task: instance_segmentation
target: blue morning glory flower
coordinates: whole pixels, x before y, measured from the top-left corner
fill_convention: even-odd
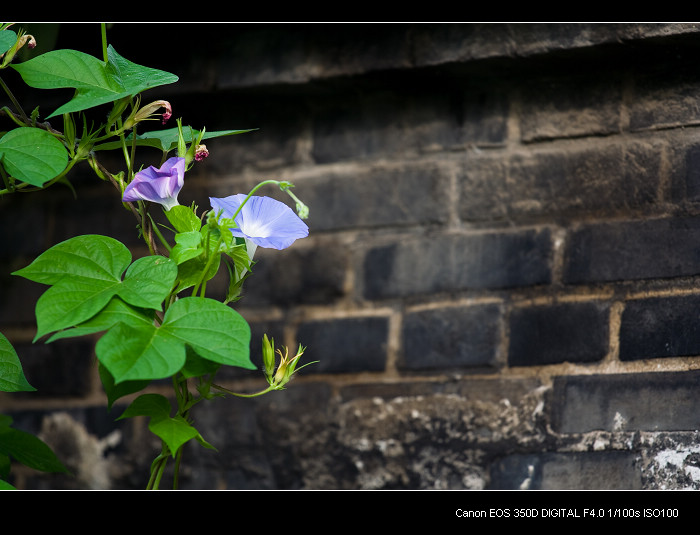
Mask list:
[[[308,226],[285,204],[269,197],[251,196],[236,215],[235,220],[238,227],[230,229],[234,236],[244,238],[257,246],[265,248],[284,249],[288,247],[297,239],[308,236]],[[216,211],[223,210],[223,217],[232,218],[246,198],[246,194],[238,194],[223,198],[210,198],[211,207]]]
[[[184,183],[185,163],[185,158],[177,157],[171,157],[159,169],[151,166],[137,173],[131,183],[124,189],[123,202],[131,202],[139,200],[143,200],[161,204],[168,210],[174,206],[178,205],[177,196]]]

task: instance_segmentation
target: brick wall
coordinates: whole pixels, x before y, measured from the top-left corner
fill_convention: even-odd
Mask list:
[[[691,24],[532,24],[398,25],[236,25],[196,27],[202,47],[161,51],[129,48],[134,29],[117,26],[111,31],[116,49],[133,61],[178,73],[182,83],[153,98],[167,98],[184,121],[209,130],[258,127],[260,131],[208,143],[212,155],[190,175],[179,199],[208,208],[207,197],[243,192],[265,177],[290,180],[310,209],[310,237],[281,252],[258,249],[255,271],[237,308],[252,324],[256,356],[263,331],[294,347],[301,341],[314,364],[284,391],[255,400],[218,400],[195,417],[205,438],[219,448],[218,453],[193,448],[186,457],[185,488],[326,489],[617,489],[700,488],[696,459],[700,453],[700,322],[698,317],[700,262],[700,133],[700,75],[696,60],[700,30]],[[7,276],[48,246],[87,229],[120,238],[142,254],[129,213],[113,207],[112,191],[80,174],[78,197],[59,189],[2,201],[0,328],[15,344],[37,393],[0,395],[0,411],[11,412],[19,427],[42,434],[77,471],[73,480],[19,472],[18,483],[29,488],[141,488],[156,445],[139,422],[113,422],[119,409],[107,414],[96,377],[90,339],[31,345],[33,304],[42,289]],[[235,371],[221,380],[238,389],[259,387],[263,376]]]

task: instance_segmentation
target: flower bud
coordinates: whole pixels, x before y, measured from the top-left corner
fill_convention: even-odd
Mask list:
[[[125,129],[131,128],[136,124],[142,121],[150,119],[159,109],[164,108],[165,110],[162,114],[162,124],[165,124],[169,120],[172,115],[172,108],[169,102],[164,100],[157,100],[141,108],[131,117],[125,122]]]
[[[195,161],[201,161],[210,155],[207,148],[205,144],[201,144],[196,147],[196,148],[194,156]]]
[[[274,340],[275,339],[270,340],[265,333],[263,337],[262,348],[262,353],[264,369],[264,372],[269,382],[271,382],[275,369]]]

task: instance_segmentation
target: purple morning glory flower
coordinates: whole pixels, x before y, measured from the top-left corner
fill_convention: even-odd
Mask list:
[[[234,219],[238,227],[230,229],[234,236],[245,238],[257,246],[265,248],[284,249],[288,247],[297,239],[308,236],[308,226],[286,204],[268,197],[251,196]],[[223,216],[231,219],[248,195],[238,194],[223,198],[210,198],[211,207],[216,211],[223,210]]]
[[[171,157],[159,169],[151,166],[137,173],[134,178],[124,191],[123,202],[130,202],[143,200],[161,204],[168,210],[174,206],[178,205],[177,196],[184,183],[185,163],[185,158],[177,157]]]

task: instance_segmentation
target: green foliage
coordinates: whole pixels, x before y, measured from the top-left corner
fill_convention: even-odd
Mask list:
[[[14,348],[7,338],[0,332],[0,391],[8,392],[29,391],[33,391],[36,389],[30,385],[25,376],[18,356]]]
[[[171,115],[170,103],[160,100],[141,106],[141,92],[178,81],[177,75],[131,62],[107,44],[105,25],[103,29],[103,60],[75,50],[54,50],[23,62],[13,62],[18,51],[32,40],[23,31],[13,32],[0,23],[0,69],[13,68],[27,86],[41,90],[75,89],[72,97],[42,120],[62,116],[63,132],[42,121],[38,108],[27,115],[2,79],[0,86],[8,95],[12,106],[0,109],[0,113],[17,125],[0,134],[0,195],[44,189],[59,183],[69,184],[67,175],[75,165],[86,160],[99,178],[115,186],[119,200],[132,211],[150,254],[134,260],[127,246],[112,238],[93,234],[79,235],[54,245],[14,274],[48,287],[35,304],[37,329],[34,341],[45,338],[47,343],[71,337],[95,336],[99,374],[110,409],[121,398],[140,393],[119,418],[148,416],[150,430],[161,439],[164,448],[153,464],[149,488],[158,488],[168,458],[180,456],[184,444],[194,439],[207,448],[212,448],[193,426],[189,411],[195,404],[227,393],[248,398],[282,388],[293,374],[302,349],[291,361],[285,353],[275,376],[266,371],[269,387],[253,394],[237,394],[214,384],[214,376],[223,365],[255,370],[249,354],[251,333],[247,321],[227,304],[239,298],[243,282],[251,273],[255,246],[231,233],[237,222],[210,211],[199,217],[197,208],[178,205],[176,192],[169,197],[125,197],[147,173],[139,173],[136,149],[143,147],[162,151],[163,161],[175,150],[180,174],[209,152],[200,142],[209,139],[240,134],[254,129],[240,129],[209,132],[181,126],[150,132],[139,129],[161,109],[164,121]],[[47,446],[37,438],[12,428],[10,417],[0,417],[0,488],[12,488],[1,479],[8,477],[11,459],[41,471],[66,471]],[[7,338],[0,334],[0,391],[34,391],[25,377],[17,354]],[[206,285],[225,265],[230,281],[220,301],[206,296]],[[125,169],[111,173],[97,159],[97,155],[112,149],[124,155]],[[160,394],[142,393],[154,380],[172,379],[175,404]],[[170,227],[156,226],[148,211],[152,203],[162,203]],[[106,107],[103,124],[93,125],[83,112],[99,106]],[[289,193],[290,183],[267,180],[254,188],[273,182]],[[178,180],[177,192],[183,183],[170,166],[167,180]],[[196,396],[190,392],[189,381],[196,382]],[[290,193],[300,207],[304,205]]]
[[[8,173],[19,180],[35,186],[41,186],[61,173],[66,167],[68,163],[68,154],[64,145],[47,131],[28,127],[21,127],[12,130],[0,138],[0,160]]]
[[[10,458],[26,466],[40,471],[58,473],[68,473],[68,471],[48,446],[38,438],[31,434],[12,427],[12,417],[0,414],[0,488],[11,488],[10,485],[1,481],[8,478],[10,469]]]
[[[13,66],[28,86],[40,89],[76,88],[75,95],[69,102],[61,106],[46,118],[49,118],[66,113],[81,111],[104,104],[114,102],[126,97],[131,97],[151,88],[176,82],[178,77],[167,72],[138,65],[123,58],[109,45],[108,50],[108,62],[103,62],[87,54],[73,50],[61,50],[51,51],[28,61]]]

